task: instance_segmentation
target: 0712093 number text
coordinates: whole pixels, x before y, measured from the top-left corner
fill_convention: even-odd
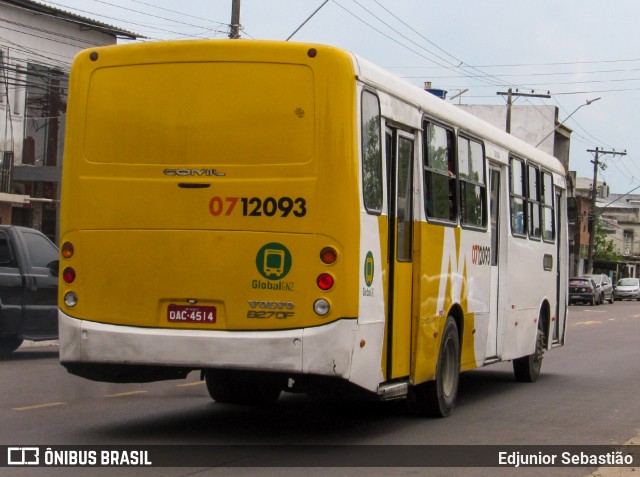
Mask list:
[[[305,216],[307,212],[305,198],[300,198],[282,197],[277,199],[272,197],[268,197],[264,199],[256,197],[222,197],[216,196],[211,198],[209,205],[209,213],[214,216],[219,216],[223,215],[228,216],[232,215],[238,202],[241,202],[242,216],[256,217],[263,216],[272,217],[278,214],[281,217],[287,217],[291,214],[296,217],[300,218]]]

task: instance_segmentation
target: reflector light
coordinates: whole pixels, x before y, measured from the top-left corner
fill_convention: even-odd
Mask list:
[[[74,252],[74,248],[73,244],[69,242],[65,242],[62,246],[61,251],[61,253],[64,258],[70,258],[73,256]]]
[[[77,295],[73,292],[69,292],[65,294],[64,299],[65,304],[69,307],[74,307],[77,305],[78,299]]]
[[[326,291],[332,288],[334,284],[334,278],[330,274],[324,273],[318,276],[317,280],[317,284],[319,288]]]
[[[324,316],[329,313],[330,309],[330,305],[328,301],[325,299],[319,299],[314,302],[314,303],[313,307],[316,314],[320,316]]]
[[[334,248],[330,247],[326,247],[321,250],[320,255],[321,261],[326,264],[332,264],[336,262],[337,258],[337,252]]]
[[[70,267],[68,267],[64,269],[62,276],[63,276],[63,280],[67,283],[71,283],[75,280],[76,276],[76,273],[74,269]]]

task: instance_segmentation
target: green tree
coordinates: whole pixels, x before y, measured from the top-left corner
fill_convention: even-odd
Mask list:
[[[597,218],[595,225],[596,227],[594,239],[594,258],[598,260],[614,262],[619,261],[621,257],[614,244],[613,240],[609,239],[601,221]]]

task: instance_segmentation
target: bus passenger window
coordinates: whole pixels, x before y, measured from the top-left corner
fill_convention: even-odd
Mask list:
[[[457,218],[456,177],[454,139],[453,131],[425,121],[424,126],[423,144],[425,161],[424,168],[425,194],[425,211],[428,218],[433,219],[455,222]]]
[[[541,235],[540,199],[540,179],[539,181],[540,172],[537,167],[530,165],[528,167],[528,204],[529,234],[531,238],[540,239]]]
[[[526,231],[525,210],[525,198],[524,194],[525,190],[525,174],[524,161],[512,157],[510,170],[511,218],[512,233],[516,235],[525,235]]]
[[[382,162],[381,129],[381,123],[380,106],[378,98],[372,93],[368,91],[364,91],[362,95],[362,123],[361,127],[362,147],[362,164],[363,198],[365,208],[369,214],[378,214],[382,213],[383,193]]]
[[[459,173],[460,181],[460,215],[462,224],[477,227],[486,227],[486,191],[484,167],[484,149],[482,144],[459,136],[458,141]]]
[[[554,209],[553,198],[553,180],[551,174],[542,172],[542,188],[543,186],[541,197],[542,201],[543,237],[544,241],[554,241],[555,239]]]

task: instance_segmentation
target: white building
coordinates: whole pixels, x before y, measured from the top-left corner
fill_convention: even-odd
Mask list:
[[[559,121],[558,116],[559,112],[556,106],[511,105],[510,130],[511,134],[557,158],[568,172],[569,168],[570,136],[573,131]],[[505,131],[508,114],[508,106],[482,105],[459,105],[460,108],[488,122]]]
[[[30,0],[0,0],[0,223],[10,223],[38,228],[55,240],[57,227],[59,187],[61,172],[69,68],[74,57],[80,50],[92,47],[115,44],[119,38],[136,39],[139,35]]]

